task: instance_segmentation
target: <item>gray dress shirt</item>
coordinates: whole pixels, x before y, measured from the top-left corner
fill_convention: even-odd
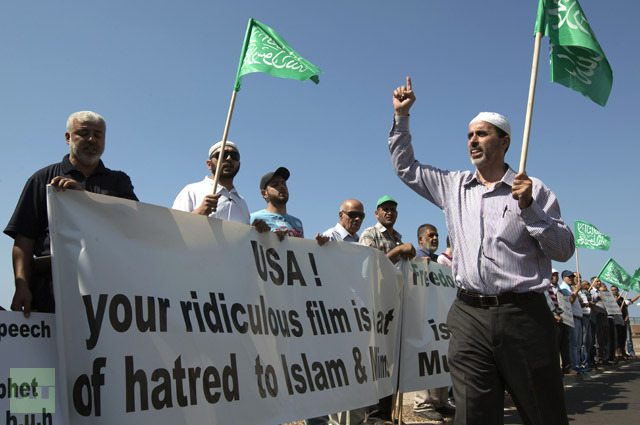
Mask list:
[[[516,173],[509,167],[502,179],[491,188],[484,186],[478,179],[476,174],[469,171],[449,171],[422,164],[415,160],[409,129],[409,117],[396,117],[389,138],[389,146],[393,165],[399,177],[413,190],[443,210],[452,244],[456,248],[453,263],[453,274],[458,285],[464,289],[490,295],[506,292],[544,292],[550,284],[551,260],[566,261],[572,256],[575,248],[573,235],[561,218],[559,205],[555,195],[539,179],[533,178],[533,204],[522,211],[510,191]]]

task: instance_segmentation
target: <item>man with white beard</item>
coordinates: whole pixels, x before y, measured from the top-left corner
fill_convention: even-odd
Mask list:
[[[80,111],[70,115],[67,121],[65,137],[70,152],[58,163],[52,164],[34,173],[26,183],[11,219],[3,232],[14,239],[12,255],[15,283],[15,291],[11,306],[13,311],[23,311],[27,318],[31,311],[54,312],[55,308],[52,289],[49,234],[46,199],[46,185],[50,184],[59,190],[72,189],[137,200],[130,178],[125,172],[107,169],[100,159],[105,149],[106,124],[103,117],[93,111]]]

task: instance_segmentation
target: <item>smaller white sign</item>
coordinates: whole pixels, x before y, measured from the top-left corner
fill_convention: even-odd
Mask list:
[[[0,311],[0,359],[2,359],[0,369],[0,411],[7,424],[33,424],[66,425],[56,392],[57,366],[56,338],[54,314],[32,313],[29,318],[25,318],[22,312]]]

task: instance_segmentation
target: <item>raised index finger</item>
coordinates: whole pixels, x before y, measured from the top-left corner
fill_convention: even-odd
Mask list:
[[[408,76],[406,78],[406,88],[408,91],[412,91],[412,85],[411,78],[412,77]]]

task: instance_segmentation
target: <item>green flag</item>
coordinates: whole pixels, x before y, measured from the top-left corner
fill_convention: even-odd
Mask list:
[[[318,76],[322,71],[310,62],[303,58],[296,52],[271,28],[252,18],[248,22],[247,30],[240,58],[234,90],[239,92],[241,84],[241,79],[246,73],[263,72],[275,77],[302,80],[310,79],[317,84],[319,80]]]
[[[636,291],[636,292],[640,292],[640,268],[638,268],[634,273],[632,277],[631,276],[632,284],[632,289]]]
[[[609,259],[600,272],[598,276],[600,280],[626,290],[629,290],[631,281],[631,277],[614,259]]]
[[[581,247],[598,250],[609,250],[611,240],[609,236],[601,232],[594,226],[584,221],[576,220],[574,223],[574,232],[576,239],[575,243],[576,247]]]
[[[551,48],[550,57],[551,81],[559,83],[577,91],[588,97],[596,103],[604,107],[606,103],[612,87],[613,77],[611,68],[577,0],[539,0],[535,32],[548,36]]]

